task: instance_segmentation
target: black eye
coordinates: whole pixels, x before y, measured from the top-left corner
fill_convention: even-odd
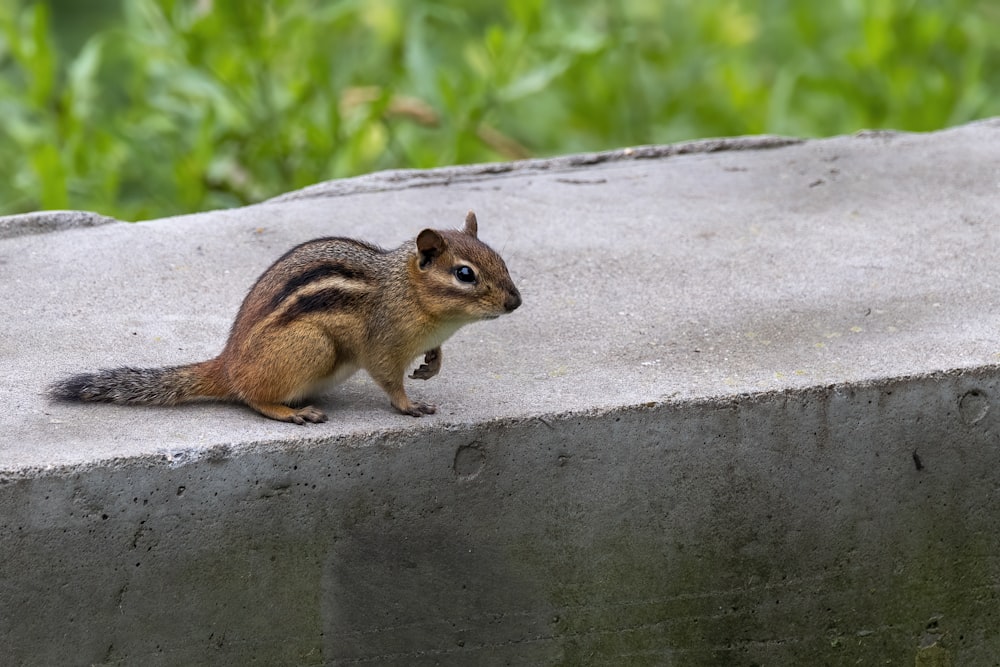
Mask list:
[[[465,265],[461,265],[454,268],[453,273],[460,282],[467,283],[476,283],[476,275],[474,271],[471,267]]]

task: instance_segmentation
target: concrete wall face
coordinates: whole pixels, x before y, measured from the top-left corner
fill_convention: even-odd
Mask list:
[[[8,664],[377,664],[381,665],[626,664],[674,665],[772,664],[905,664],[941,651],[957,664],[989,664],[999,654],[1000,504],[997,485],[1000,372],[991,370],[870,384],[506,422],[414,434],[373,434],[366,442],[319,442],[234,456],[223,447],[189,461],[150,460],[17,480],[0,485],[3,618],[0,633]]]

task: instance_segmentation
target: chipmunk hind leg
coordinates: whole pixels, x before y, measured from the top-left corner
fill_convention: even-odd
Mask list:
[[[261,414],[272,419],[300,424],[325,422],[329,419],[324,412],[310,405],[290,407],[308,395],[309,391],[335,372],[338,361],[337,352],[333,341],[319,329],[301,328],[293,339],[286,336],[281,340],[261,340],[246,348],[247,352],[227,361],[233,392],[238,399]],[[257,355],[255,350],[268,350],[267,357]]]

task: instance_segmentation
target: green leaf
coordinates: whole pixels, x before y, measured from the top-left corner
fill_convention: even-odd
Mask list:
[[[44,144],[37,147],[31,156],[31,164],[36,177],[41,184],[40,199],[40,204],[43,209],[69,209],[69,201],[66,180],[66,173],[58,150],[54,144]]]
[[[571,63],[571,59],[568,55],[562,54],[548,62],[526,73],[499,91],[498,98],[505,102],[509,102],[538,93],[551,85],[554,80],[564,74]]]

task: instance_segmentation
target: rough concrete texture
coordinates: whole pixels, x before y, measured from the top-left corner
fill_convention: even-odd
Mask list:
[[[53,210],[36,212],[25,214],[0,217],[0,239],[33,234],[37,234],[99,225],[118,221],[109,217],[86,211],[73,211]]]
[[[995,664],[1000,651],[1000,555],[998,310],[1000,290],[1000,120],[929,134],[870,133],[815,141],[745,138],[501,165],[384,174],[320,185],[253,207],[143,223],[38,229],[0,239],[0,281],[5,286],[0,345],[6,380],[0,388],[0,641],[8,664],[72,664],[509,665]],[[208,358],[219,351],[241,298],[255,277],[288,247],[318,235],[352,235],[391,247],[427,226],[459,226],[467,208],[478,211],[482,237],[504,254],[525,304],[511,316],[465,328],[446,344],[443,373],[428,383],[410,382],[410,395],[440,404],[439,414],[418,420],[395,414],[370,379],[356,377],[321,400],[332,421],[304,427],[268,421],[237,405],[199,405],[167,409],[48,405],[42,387],[63,373],[116,365],[163,365]]]

